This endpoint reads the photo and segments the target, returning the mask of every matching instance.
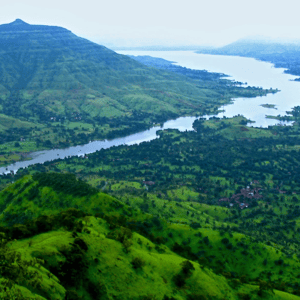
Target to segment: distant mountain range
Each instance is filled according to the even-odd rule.
[[[283,42],[275,40],[249,39],[242,39],[230,44],[223,47],[213,49],[211,48],[204,49],[200,49],[196,52],[201,53],[210,54],[225,55],[229,55],[251,57],[264,61],[268,61],[274,63],[276,67],[287,68],[287,73],[295,75],[300,76],[300,41]]]

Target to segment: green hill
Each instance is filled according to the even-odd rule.
[[[245,89],[228,80],[220,79],[220,74],[209,75],[206,71],[204,79],[198,76],[193,77],[191,69],[188,76],[178,73],[149,67],[126,56],[118,54],[104,47],[77,36],[68,30],[60,27],[27,24],[20,19],[8,24],[0,25],[0,114],[10,119],[6,126],[0,126],[0,155],[8,154],[13,143],[22,141],[16,153],[55,147],[65,147],[70,145],[86,143],[91,140],[117,137],[147,129],[155,123],[160,123],[169,119],[184,115],[211,113],[234,97],[244,96],[251,97],[267,93],[260,89]]]
[[[195,132],[180,132],[176,130],[161,131],[159,139],[133,146],[122,146],[102,150],[89,155],[87,159],[76,157],[51,162],[21,170],[15,176],[9,175],[2,178],[4,182],[10,182],[27,174],[52,171],[64,173],[71,172],[81,179],[102,190],[147,216],[155,216],[153,221],[156,225],[140,233],[150,238],[146,233],[151,233],[157,239],[181,256],[211,268],[214,272],[234,279],[241,278],[251,283],[260,280],[270,282],[279,289],[296,293],[299,288],[299,259],[300,255],[299,238],[300,234],[299,209],[299,126],[296,122],[293,126],[276,126],[264,129],[246,127],[247,120],[241,116],[230,119],[229,118],[194,121]]]
[[[3,299],[176,299],[299,299],[285,282],[270,281],[265,273],[269,270],[275,271],[283,269],[280,264],[274,269],[274,261],[284,258],[285,274],[292,273],[292,269],[299,269],[297,261],[286,257],[272,247],[257,243],[245,235],[236,233],[224,233],[209,226],[195,229],[185,225],[176,224],[132,208],[88,185],[71,174],[38,173],[33,176],[24,177],[0,192],[0,232],[2,239],[0,246],[3,259],[0,267],[1,281],[0,289]],[[268,264],[263,263],[264,256],[268,256]],[[255,272],[250,268],[259,268]],[[252,277],[249,271],[254,272]]]

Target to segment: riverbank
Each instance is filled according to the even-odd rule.
[[[249,86],[254,86],[263,88],[273,90],[274,94],[270,93],[263,97],[252,98],[250,102],[246,99],[235,97],[233,105],[228,105],[221,108],[224,112],[218,114],[217,117],[232,117],[239,114],[243,115],[248,119],[255,121],[255,127],[265,127],[272,126],[279,123],[276,119],[267,118],[264,116],[272,114],[272,108],[261,106],[262,104],[271,103],[275,105],[277,109],[276,114],[284,115],[287,109],[291,109],[298,104],[298,96],[300,93],[300,85],[292,80],[297,77],[284,73],[285,69],[279,68],[274,68],[273,64],[257,60],[253,58],[221,55],[199,54],[189,51],[121,51],[120,53],[133,56],[149,57],[147,56],[157,57],[170,62],[177,62],[173,65],[183,67],[176,71],[189,73],[185,69],[192,69],[205,70],[209,72],[230,75],[225,79],[230,79],[236,82],[247,84]],[[199,73],[198,76],[206,75]]]
[[[47,126],[35,128],[29,132],[27,138],[17,136],[18,132],[14,130],[14,135],[22,141],[4,143],[0,146],[0,150],[4,158],[1,163],[1,166],[9,166],[10,163],[19,160],[15,156],[11,161],[8,157],[12,151],[19,154],[20,161],[25,160],[22,156],[26,155],[26,160],[30,159],[34,156],[46,151],[60,150],[88,145],[90,148],[90,142],[94,143],[123,138],[154,128],[154,124],[162,124],[183,116],[211,116],[215,115],[219,116],[225,111],[223,107],[227,107],[235,102],[237,98],[247,99],[276,93],[277,89],[266,89],[254,87],[248,87],[242,86],[235,81],[221,78],[225,73],[213,73],[180,67],[172,68],[177,77],[179,74],[182,81],[184,79],[198,88],[196,96],[192,95],[188,101],[185,96],[177,99],[184,108],[172,113],[160,112],[160,114],[156,114],[148,110],[142,112],[132,111],[130,115],[121,116],[117,119],[113,118],[95,118],[94,124],[86,123],[83,117],[76,122],[65,119],[62,123],[55,120],[50,121]],[[177,94],[163,93],[170,101],[178,97]],[[57,156],[64,157],[61,153],[57,153]],[[171,71],[167,70],[170,74],[169,77],[173,76]],[[175,92],[183,95],[182,91]],[[82,148],[82,153],[87,153]],[[67,155],[73,155],[72,152]],[[183,75],[184,71],[187,75]],[[38,154],[34,154],[37,150]]]

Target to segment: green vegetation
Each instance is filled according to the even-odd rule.
[[[297,106],[293,108],[292,111],[286,111],[287,115],[282,116],[280,115],[276,116],[268,115],[267,118],[274,119],[281,121],[293,121],[299,123],[300,119],[300,106]]]
[[[89,194],[81,203],[81,196],[77,196],[71,191],[60,190],[58,183],[75,185],[79,182],[69,174],[54,174],[50,173],[24,177],[0,193],[3,215],[13,211],[19,216],[22,211],[33,208],[30,219],[14,219],[14,225],[7,226],[7,222],[2,217],[0,231],[2,238],[0,246],[3,259],[0,269],[1,276],[0,291],[2,299],[183,299],[300,299],[295,295],[288,294],[291,290],[287,283],[278,283],[256,279],[233,272],[227,272],[220,266],[222,270],[217,276],[209,267],[209,263],[204,257],[193,254],[193,248],[185,244],[183,239],[188,235],[192,235],[203,241],[201,251],[218,240],[221,248],[228,249],[233,239],[228,235],[217,237],[217,231],[209,229],[193,229],[187,226],[181,228],[177,225],[137,211],[106,195],[95,193],[91,187]],[[47,198],[45,191],[52,197],[54,205],[45,213],[38,210],[44,205],[39,201],[41,197]],[[248,241],[240,234],[233,233],[236,251],[244,248]],[[68,208],[64,209],[56,200],[66,203]],[[258,247],[261,251],[263,247],[253,242],[250,247]],[[81,183],[84,190],[89,190],[88,186]],[[68,195],[72,196],[73,202],[69,202]],[[23,205],[16,205],[20,198]],[[222,254],[229,258],[225,250]],[[50,184],[45,180],[48,175]],[[272,264],[271,257],[267,264]],[[278,265],[284,264],[279,261]],[[100,209],[95,213],[96,208]]]
[[[264,129],[246,126],[251,122],[243,117],[199,119],[194,122],[194,131],[165,130],[159,132],[159,139],[131,146],[121,146],[99,151],[84,157],[75,157],[38,164],[0,177],[0,299],[17,299],[90,300],[94,299],[151,300],[211,300],[300,299],[300,197],[299,174],[300,162],[299,107],[295,107],[289,114],[294,126],[275,126]],[[168,119],[184,115],[213,113],[236,97],[251,97],[277,91],[249,87],[242,88],[241,83],[220,79],[224,75],[186,69],[160,59],[141,57],[132,59],[80,38],[63,28],[48,26],[33,26],[18,20],[12,24],[0,25],[0,113],[0,164],[27,158],[24,153],[41,149],[86,143],[91,140],[117,137],[143,130]],[[266,108],[275,108],[270,104],[265,104]]]
[[[253,87],[241,88],[238,83],[220,78],[222,74],[214,74],[203,71],[175,68],[168,66],[160,69],[149,67],[130,58],[116,53],[104,47],[78,37],[67,30],[59,27],[30,25],[23,22],[0,25],[0,49],[2,54],[0,60],[0,164],[4,165],[20,159],[26,159],[25,153],[43,149],[60,148],[87,143],[92,140],[110,139],[142,131],[170,119],[185,115],[202,115],[215,113],[220,106],[230,102],[231,98],[263,95],[271,91]]]
[[[121,248],[126,258],[126,266],[130,267],[137,276],[134,281],[151,278],[158,287],[159,294],[153,294],[153,287],[149,286],[149,295],[138,288],[146,283],[140,283],[129,288],[128,297],[147,297],[161,299],[165,296],[171,299],[195,299],[199,296],[209,299],[277,299],[295,299],[299,293],[300,245],[299,182],[298,178],[300,161],[299,152],[300,146],[298,122],[288,127],[270,127],[266,129],[246,127],[247,120],[241,116],[230,119],[226,118],[194,121],[195,132],[180,132],[176,130],[161,131],[159,139],[137,145],[114,147],[88,155],[88,160],[77,157],[32,166],[13,175],[1,176],[2,185],[17,179],[0,193],[1,223],[7,236],[20,240],[29,239],[28,231],[38,236],[35,225],[28,225],[34,218],[46,220],[48,225],[40,226],[55,231],[68,224],[49,217],[69,208],[79,209],[92,218],[100,218],[110,223],[106,238],[122,244]],[[100,279],[110,297],[113,289],[107,282],[112,274],[105,273],[108,277]],[[160,257],[160,267],[154,267],[151,246]],[[147,242],[151,247],[143,250],[132,250]],[[85,286],[75,291],[86,298]],[[162,285],[155,279],[158,274],[164,278]],[[222,292],[212,292],[220,283]],[[197,285],[208,280],[205,288]],[[173,270],[169,262],[177,262]],[[204,279],[200,269],[210,278]],[[189,286],[192,294],[185,294]],[[107,246],[106,251],[116,253]],[[76,218],[84,218],[81,212]],[[49,223],[58,224],[52,228]],[[98,193],[99,189],[107,194]],[[134,240],[135,233],[140,235]],[[174,255],[180,260],[174,260]]]

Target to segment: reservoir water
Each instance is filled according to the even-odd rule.
[[[174,64],[193,69],[206,70],[212,72],[223,73],[231,77],[228,78],[245,83],[249,86],[261,87],[267,89],[271,88],[280,90],[280,92],[261,97],[251,98],[235,98],[233,103],[224,107],[225,112],[220,113],[217,117],[232,117],[236,115],[241,114],[255,122],[250,126],[259,127],[266,127],[269,125],[274,125],[280,123],[276,120],[272,119],[266,119],[266,115],[286,115],[286,111],[290,110],[294,107],[300,104],[300,83],[293,80],[298,77],[284,73],[285,69],[281,68],[275,68],[273,64],[256,60],[252,58],[233,56],[216,55],[198,54],[192,51],[119,51],[119,54],[149,56],[162,58],[174,62]],[[274,104],[275,108],[273,109],[262,107],[261,104]]]
[[[198,69],[227,74],[232,79],[246,83],[251,86],[255,86],[274,89],[278,88],[280,92],[261,97],[251,98],[242,98],[234,99],[233,103],[224,107],[225,111],[217,115],[219,118],[225,116],[230,117],[241,114],[257,123],[251,123],[251,126],[262,127],[277,124],[278,121],[264,118],[267,114],[272,115],[285,115],[288,110],[300,104],[300,82],[291,81],[297,77],[290,75],[284,73],[284,69],[274,68],[272,64],[255,60],[251,58],[197,54],[191,51],[117,51],[121,54],[136,55],[146,55],[163,58],[167,60],[172,61],[181,66],[193,69]],[[64,149],[57,149],[40,151],[29,154],[30,160],[15,163],[6,167],[0,168],[0,174],[16,171],[21,168],[25,168],[31,165],[61,158],[61,159],[72,156],[83,156],[101,149],[105,149],[123,144],[130,145],[152,140],[158,137],[155,132],[162,129],[178,129],[181,131],[192,130],[192,125],[196,117],[182,117],[175,120],[171,120],[167,122],[161,127],[154,127],[148,130],[125,137],[111,140],[99,141],[94,141],[84,145],[71,147]],[[276,104],[276,109],[263,108],[260,104],[268,104]]]

